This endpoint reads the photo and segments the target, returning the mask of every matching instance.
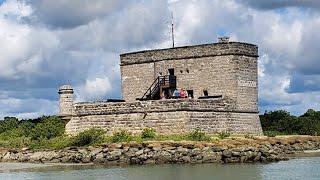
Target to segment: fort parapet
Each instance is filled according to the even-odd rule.
[[[226,43],[218,43],[197,45],[191,46],[187,46],[172,48],[164,49],[148,50],[129,53],[122,54],[120,55],[121,61],[121,66],[133,64],[146,63],[161,61],[169,60],[186,59],[197,58],[218,56],[235,55],[245,56],[252,57],[258,57],[258,47],[255,45],[247,43],[235,42],[230,42]]]
[[[73,134],[94,127],[102,127],[109,135],[115,131],[120,130],[126,130],[133,133],[141,133],[141,130],[148,127],[155,129],[157,133],[166,134],[174,134],[185,133],[198,128],[208,133],[213,134],[223,131],[227,131],[238,134],[244,134],[248,133],[257,134],[261,134],[260,124],[258,115],[256,111],[245,111],[236,109],[235,103],[229,100],[220,98],[216,99],[200,100],[191,99],[153,100],[149,101],[123,102],[83,102],[74,104],[74,113],[73,117],[66,127],[67,134]]]

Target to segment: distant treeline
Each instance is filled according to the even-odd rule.
[[[281,135],[320,135],[320,111],[316,111],[312,109],[308,109],[307,112],[300,116],[296,116],[292,115],[288,112],[283,110],[281,110],[266,112],[262,115],[260,115],[260,119],[263,130],[266,135],[270,134]]]
[[[5,117],[4,120],[0,120],[0,147],[18,147],[33,146],[35,147],[44,145],[49,142],[44,141],[50,139],[63,136],[65,128],[65,124],[59,117],[55,116],[43,116],[35,119],[23,120],[19,120],[14,117]]]

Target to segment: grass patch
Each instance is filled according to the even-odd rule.
[[[244,137],[247,139],[255,139],[254,135],[247,133],[247,135],[246,133]]]
[[[228,137],[230,137],[231,133],[227,131],[222,131],[218,133],[218,138],[220,139],[224,139]]]
[[[170,140],[175,141],[179,141],[188,140],[187,138],[187,134],[172,134],[170,135],[157,135],[154,140],[159,141],[168,141]]]
[[[154,139],[156,136],[155,130],[152,128],[146,128],[142,130],[141,137],[142,139],[147,140]]]
[[[122,142],[128,142],[133,140],[133,138],[132,134],[124,130],[120,130],[122,131],[114,132],[111,138],[111,142],[115,143]]]
[[[194,130],[189,133],[188,132],[187,138],[188,140],[195,141],[209,141],[210,139],[210,138],[205,132],[201,131],[201,129],[199,128],[197,128]]]
[[[72,138],[70,145],[73,146],[82,146],[93,145],[100,144],[104,142],[105,132],[101,129],[97,128],[94,128],[81,132]]]
[[[280,134],[278,131],[266,131],[265,130],[264,135],[270,137],[274,137]]]

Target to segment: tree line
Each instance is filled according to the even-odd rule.
[[[312,109],[308,109],[304,114],[300,116],[296,116],[292,115],[288,112],[283,110],[281,110],[266,112],[264,114],[260,115],[260,119],[263,131],[266,134],[270,133],[278,135],[320,135],[320,111],[316,111]]]

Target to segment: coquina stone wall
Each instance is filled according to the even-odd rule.
[[[258,115],[256,111],[248,111],[238,110],[235,103],[231,100],[223,98],[218,99],[199,100],[189,99],[168,100],[150,101],[140,101],[128,103],[124,102],[111,103],[109,102],[94,102],[76,103],[74,106],[74,114],[66,126],[66,134],[74,134],[93,127],[102,127],[109,135],[115,131],[124,130],[134,133],[140,133],[142,129],[149,127],[155,129],[157,133],[166,134],[174,134],[185,133],[198,128],[203,130],[210,134],[217,133],[221,131],[229,131],[233,133],[242,134],[248,133],[255,134],[262,134],[261,126]]]

